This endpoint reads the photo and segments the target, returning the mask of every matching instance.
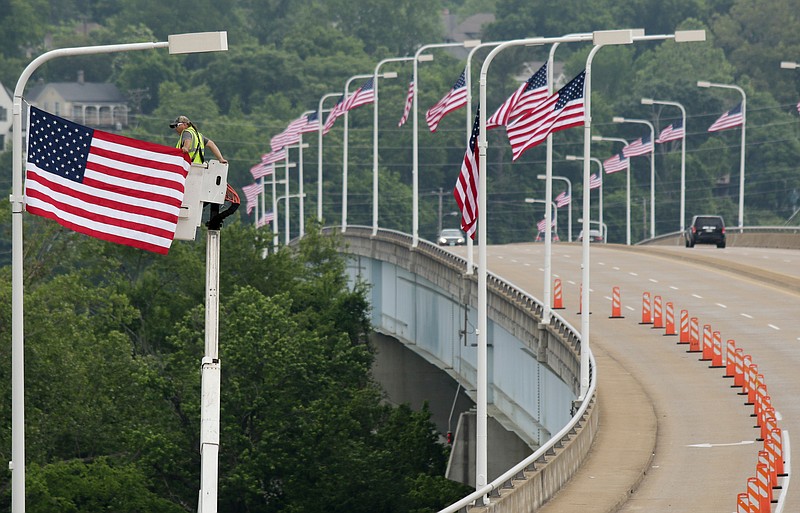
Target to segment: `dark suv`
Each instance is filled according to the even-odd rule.
[[[685,232],[685,244],[687,248],[694,247],[695,244],[716,244],[718,248],[725,248],[726,244],[725,225],[722,216],[706,215],[698,215],[693,217],[692,222]]]

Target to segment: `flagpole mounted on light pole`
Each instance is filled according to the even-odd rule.
[[[12,216],[12,458],[9,464],[11,472],[12,513],[25,513],[25,506],[24,362],[23,261],[23,214],[25,207],[23,192],[22,134],[23,94],[28,80],[41,65],[53,59],[61,57],[110,53],[168,48],[171,54],[223,51],[227,51],[227,32],[207,32],[191,34],[170,35],[167,42],[154,42],[66,48],[49,51],[39,56],[28,64],[18,79],[13,96],[12,119],[12,192],[10,196]]]

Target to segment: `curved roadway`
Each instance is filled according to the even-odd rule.
[[[779,425],[787,433],[800,424],[800,251],[775,249],[695,247],[629,247],[613,245],[591,245],[591,321],[590,344],[598,359],[601,416],[600,432],[586,464],[560,494],[540,511],[544,513],[668,512],[683,511],[712,512],[735,512],[737,494],[746,492],[747,478],[755,476],[758,451],[762,448],[752,409],[720,368],[713,369],[674,337],[665,336],[665,330],[641,324],[643,291],[673,303],[677,327],[681,308],[698,318],[701,330],[707,324],[725,340],[734,339],[763,374]],[[536,297],[543,297],[544,244],[529,243],[487,247],[488,269]],[[552,274],[562,281],[564,308],[558,313],[579,328],[578,302],[580,295],[581,245],[557,243],[553,245]],[[800,511],[800,496],[786,481],[784,512]],[[623,318],[610,319],[612,287],[620,286]],[[451,248],[464,257],[465,247]]]

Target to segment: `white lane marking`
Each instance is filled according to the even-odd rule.
[[[718,447],[737,446],[754,444],[756,441],[742,441],[738,442],[731,443],[713,444],[709,443],[693,444],[687,445],[687,447],[708,448]]]
[[[573,282],[575,281],[569,280],[566,282],[572,285],[574,285],[577,283]]]
[[[658,283],[658,280],[651,278],[648,280],[653,283]]]
[[[753,319],[753,316],[750,315],[745,313],[741,313],[740,315],[749,319]]]
[[[629,306],[626,305],[626,308],[631,311],[635,311],[635,309],[633,307]],[[800,338],[799,339],[800,341]]]
[[[779,327],[772,324],[768,324],[769,327],[777,331],[780,331],[780,329]]]
[[[698,299],[703,299],[702,296],[701,296],[697,294],[692,294],[692,297],[694,297]]]
[[[531,264],[527,262],[523,264],[524,266],[529,267]]]
[[[517,260],[512,258],[511,261],[512,263],[516,263],[518,262]]]
[[[727,306],[723,304],[719,303],[714,303],[718,306],[724,309],[727,309]]]
[[[673,286],[668,287],[672,290],[681,290],[678,287],[674,286]]]
[[[629,272],[629,275],[634,276],[638,276],[638,274],[634,272]]]
[[[608,296],[604,296],[605,299],[608,300],[612,300],[612,298]]]
[[[605,266],[605,263],[603,262],[598,262],[598,265],[601,266]]]

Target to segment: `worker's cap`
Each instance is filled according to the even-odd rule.
[[[186,123],[186,124],[190,123],[190,121],[188,117],[184,116],[179,116],[169,125],[172,129],[176,128],[178,124],[182,123]]]

